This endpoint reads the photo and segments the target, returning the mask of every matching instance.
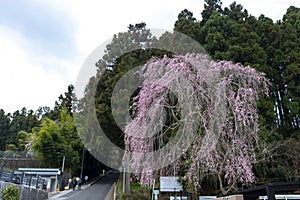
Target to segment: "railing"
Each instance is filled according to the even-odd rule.
[[[32,154],[30,152],[22,151],[0,151],[0,159],[1,157],[4,158],[14,158],[19,157],[17,158],[21,157],[25,158],[32,157]]]
[[[4,171],[3,167],[1,167],[0,170],[0,180],[2,181],[9,182],[26,186],[38,189],[40,188],[42,189],[46,189],[45,186],[46,180],[38,175],[26,174],[25,172],[21,172],[17,171],[9,170]],[[7,172],[7,171],[11,171],[12,172]]]

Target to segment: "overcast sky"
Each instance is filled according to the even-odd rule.
[[[74,84],[79,70],[86,57],[96,48],[116,33],[126,31],[128,25],[146,21],[148,28],[159,28],[171,31],[180,11],[186,8],[194,13],[195,17],[200,21],[204,0],[153,0],[149,1],[135,0],[122,1],[118,0],[101,1],[81,0],[0,0],[0,93],[0,107],[8,113],[24,107],[35,110],[40,106],[48,106],[52,108],[59,95],[65,92],[69,84]],[[248,13],[257,17],[261,14],[271,18],[275,21],[280,20],[290,4],[300,8],[300,0],[237,0],[236,2],[241,4],[247,9]],[[223,0],[223,7],[228,6],[234,1],[228,0]]]

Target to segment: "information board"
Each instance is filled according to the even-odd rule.
[[[182,185],[178,182],[178,178],[180,177],[160,177],[160,191],[163,192],[178,192],[183,190],[182,187]]]

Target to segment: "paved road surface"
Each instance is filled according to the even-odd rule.
[[[112,172],[111,174],[105,177],[91,186],[84,190],[77,190],[73,191],[54,199],[61,200],[105,200],[105,198],[109,192],[114,183],[116,182],[119,176],[118,172]]]

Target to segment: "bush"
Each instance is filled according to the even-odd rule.
[[[2,199],[3,200],[20,200],[20,193],[19,188],[13,185],[11,185],[7,187],[1,191]]]
[[[150,190],[141,189],[140,187],[140,189],[133,191],[132,190],[132,194],[122,194],[120,200],[148,200],[152,197],[151,196]]]

